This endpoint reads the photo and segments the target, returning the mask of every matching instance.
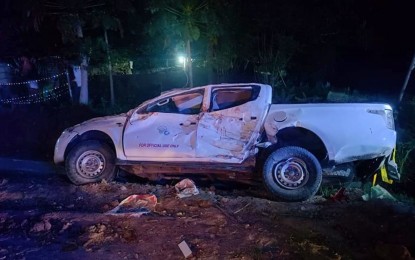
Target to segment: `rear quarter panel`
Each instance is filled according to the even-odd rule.
[[[396,141],[396,132],[392,129],[387,128],[385,117],[379,114],[369,113],[368,110],[378,110],[391,109],[390,105],[380,104],[293,104],[291,105],[272,105],[264,126],[268,136],[272,138],[278,131],[287,127],[301,127],[310,130],[320,137],[326,147],[329,159],[339,163],[376,158],[382,156],[389,155],[395,147]]]

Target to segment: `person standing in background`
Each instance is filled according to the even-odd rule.
[[[80,95],[81,83],[81,69],[79,65],[70,64],[68,67],[69,78],[72,95],[72,100],[74,104],[79,104]]]
[[[37,80],[38,78],[38,74],[34,63],[25,55],[20,58],[20,71],[21,81],[24,82],[29,82],[27,85],[27,91],[24,92],[30,94],[28,95],[33,95],[39,92],[39,88]]]

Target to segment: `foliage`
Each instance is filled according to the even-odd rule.
[[[153,66],[166,66],[165,60],[174,60],[177,56],[191,53],[192,61],[196,66],[203,66],[219,75],[226,75],[230,69],[237,67],[238,61],[237,49],[246,49],[248,41],[243,41],[247,37],[243,30],[243,24],[238,16],[237,4],[231,1],[214,1],[208,0],[199,2],[190,0],[173,1],[165,0],[163,1],[151,1],[148,7],[151,17],[146,27],[146,32],[149,36],[147,39],[147,46],[144,52],[151,57]],[[191,50],[187,48],[187,42],[191,42]],[[167,62],[170,66],[175,63]]]
[[[322,196],[323,198],[328,199],[332,196],[338,191],[341,186],[337,185],[321,185],[319,189],[318,194]]]
[[[5,4],[4,16],[14,18],[8,22],[12,32],[17,30],[18,34],[8,33],[6,36],[12,40],[19,41],[18,37],[24,39],[30,36],[30,40],[21,44],[25,44],[25,49],[30,49],[30,56],[44,56],[45,54],[39,54],[47,50],[46,55],[51,55],[50,51],[52,50],[62,56],[70,57],[79,55],[81,51],[87,49],[83,44],[90,45],[82,40],[90,37],[94,42],[99,34],[102,38],[103,29],[108,30],[117,31],[123,36],[123,30],[120,17],[122,13],[130,13],[134,10],[129,0],[122,0],[118,1],[110,0],[29,0],[18,0],[14,1],[6,0]],[[30,46],[33,42],[37,43],[34,47]],[[3,31],[2,26],[0,26],[0,31]]]
[[[293,55],[298,48],[298,44],[292,37],[286,36],[281,36],[276,42],[273,37],[269,39],[264,35],[259,43],[260,47],[258,51],[258,61],[256,69],[260,82],[262,82],[271,85],[274,89],[273,94],[274,92],[273,101],[276,102],[288,102],[292,100],[294,96],[294,87],[286,85],[286,80],[284,80],[287,74],[287,69],[289,66],[290,61]]]
[[[241,9],[239,5],[233,1],[210,1],[210,5],[208,6],[208,10],[202,18],[204,24],[202,34],[204,41],[202,45],[205,51],[205,66],[216,73],[217,75],[222,77],[227,74],[230,70],[245,66],[250,62],[250,55],[245,55],[250,52],[246,50],[252,47],[249,35],[245,33],[246,28],[244,23],[241,18]]]
[[[407,103],[403,104],[399,112],[397,121],[398,127],[398,133],[397,156],[397,162],[400,170],[402,174],[403,182],[410,182],[415,184],[415,171],[412,169],[415,165],[415,116],[414,118],[415,110],[415,98],[413,97],[411,101],[410,99]]]
[[[398,201],[408,205],[415,205],[415,198],[410,196],[407,195],[409,194],[401,193],[393,193],[393,195]]]
[[[411,178],[414,182],[415,180],[415,176],[406,176],[413,173],[408,171],[410,170],[408,169],[413,169],[412,167],[408,167],[409,165],[413,165],[414,161],[412,157],[415,150],[415,139],[413,135],[414,134],[413,132],[405,131],[406,132],[401,132],[402,136],[400,139],[404,139],[398,142],[398,149],[397,154],[398,166],[400,170],[405,176],[407,178]]]
[[[306,83],[300,82],[300,83],[297,88],[297,93],[301,93],[300,95],[296,95],[295,99],[296,102],[307,103],[326,102],[327,98],[328,95],[331,89],[331,85],[327,82],[323,82],[319,81],[312,85],[311,83]]]
[[[90,109],[96,113],[104,115],[113,115],[123,113],[132,108],[125,105],[121,104],[115,104],[112,106],[111,107],[110,101],[108,101],[103,98],[102,97],[99,103],[100,104],[94,105],[96,106],[89,105]]]
[[[98,45],[93,46],[90,50],[91,50],[90,55],[94,55],[94,59],[91,62],[91,66],[89,71],[92,76],[97,75],[106,75],[108,72],[108,58],[104,51],[105,47],[103,44],[105,44],[102,40],[94,42]],[[113,74],[131,74],[132,70],[130,66],[131,54],[130,52],[124,49],[118,49],[116,50],[112,50],[111,53],[112,68]]]
[[[206,0],[202,2],[191,0],[183,0],[179,1],[165,0],[161,1],[160,0],[150,1],[147,9],[151,15],[151,19],[147,25],[146,30],[149,36],[153,38],[155,46],[151,46],[149,51],[160,50],[169,55],[176,54],[180,51],[185,52],[185,46],[187,41],[193,42],[199,40],[201,32],[200,25],[201,24],[200,17],[204,10],[207,4]]]

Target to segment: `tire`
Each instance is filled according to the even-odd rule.
[[[322,179],[322,171],[321,166],[316,157],[304,148],[293,146],[288,146],[276,150],[270,154],[265,162],[263,172],[263,182],[268,191],[274,196],[285,201],[303,201],[308,199],[315,195],[321,185]]]
[[[99,182],[103,180],[110,182],[115,178],[117,172],[117,168],[115,164],[115,152],[106,144],[93,140],[88,141],[84,141],[76,145],[69,153],[65,162],[65,168],[68,177],[74,184],[79,185],[90,183]]]

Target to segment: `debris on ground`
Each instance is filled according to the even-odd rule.
[[[34,225],[30,231],[35,233],[49,231],[51,228],[51,224],[48,220],[44,220],[40,222],[39,222]]]
[[[365,202],[366,201],[374,199],[385,199],[395,201],[397,200],[384,188],[379,185],[374,185],[376,186],[372,186],[367,193],[362,196],[362,198]]]
[[[199,190],[198,189],[193,181],[187,178],[186,178],[176,184],[175,187],[177,194],[178,197],[181,198],[189,197],[194,195],[198,195],[199,194]]]
[[[157,203],[157,197],[152,194],[145,194],[141,195],[132,195],[123,200],[120,204],[105,214],[126,214],[138,217],[144,214],[148,214],[154,210]]]
[[[343,187],[339,189],[334,195],[330,196],[330,200],[334,202],[338,202],[347,201],[349,200],[349,198],[346,194],[345,191],[346,193],[346,189],[347,188]]]
[[[186,241],[183,240],[182,242],[178,244],[179,247],[185,258],[186,258],[192,255],[192,252],[190,248],[186,242]]]
[[[9,180],[7,184],[0,187],[0,259],[186,259],[293,259],[410,259],[415,251],[415,206],[387,200],[362,201],[363,190],[348,186],[344,192],[349,198],[348,203],[324,203],[322,196],[314,196],[312,200],[288,203],[270,200],[261,187],[234,186],[230,189],[221,187],[222,183],[206,183],[193,179],[198,185],[199,195],[184,199],[178,199],[174,186],[154,184],[140,181],[127,183],[115,182],[76,186],[69,184],[67,179],[60,175],[30,175],[26,173],[6,173],[0,177]],[[137,219],[144,212],[151,212]],[[338,199],[342,200],[339,192]]]

